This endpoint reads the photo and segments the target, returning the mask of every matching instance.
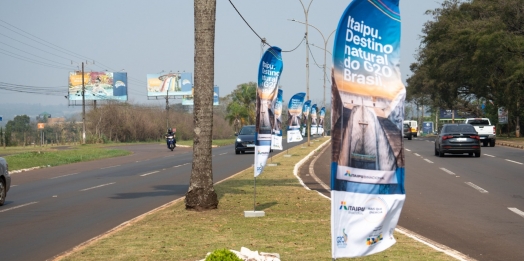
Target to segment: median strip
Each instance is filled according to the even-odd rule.
[[[100,187],[111,185],[116,183],[114,182],[110,183],[104,184],[97,186],[93,187],[80,190],[81,191],[85,191],[97,188],[101,188]]]

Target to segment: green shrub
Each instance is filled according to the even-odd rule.
[[[218,249],[214,251],[211,254],[206,257],[205,261],[244,261],[241,259],[235,254],[229,250],[227,249]]]

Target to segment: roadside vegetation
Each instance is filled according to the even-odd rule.
[[[316,149],[329,138],[321,138],[311,142],[311,146],[296,146],[275,156],[271,160],[277,167],[268,166],[256,181],[256,207],[254,204],[253,169],[249,168],[228,179],[213,185],[220,200],[218,209],[199,212],[186,210],[183,199],[174,202],[152,213],[144,215],[88,244],[80,246],[66,256],[57,260],[161,260],[192,261],[204,259],[207,253],[219,249],[231,249],[239,251],[241,247],[246,247],[254,251],[275,253],[279,253],[282,260],[331,260],[330,221],[330,200],[302,186],[293,173],[294,166],[312,151],[320,151]],[[399,233],[395,233],[397,243],[386,251],[367,257],[351,259],[341,258],[336,260],[456,260],[448,256]],[[265,211],[265,217],[251,218],[244,217],[244,211],[252,210]],[[286,153],[293,156],[284,157]]]

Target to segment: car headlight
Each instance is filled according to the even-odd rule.
[[[239,138],[237,138],[236,140],[237,142],[241,142],[243,141]]]

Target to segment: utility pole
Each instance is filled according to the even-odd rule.
[[[169,94],[169,85],[167,90],[166,97],[166,128],[169,128],[169,103],[168,99],[169,95],[168,92]]]
[[[82,123],[83,130],[82,137],[82,144],[85,144],[86,142],[86,137],[85,118],[85,90],[84,71],[84,62],[82,62],[82,120],[83,118]]]

